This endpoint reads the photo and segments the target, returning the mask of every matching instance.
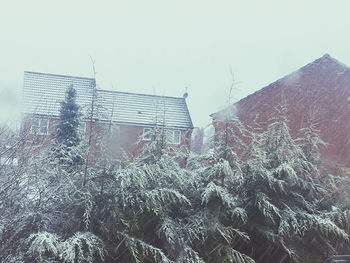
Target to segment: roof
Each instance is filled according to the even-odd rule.
[[[105,119],[109,119],[115,122],[122,123],[130,123],[148,125],[162,125],[181,128],[193,128],[192,122],[189,113],[185,98],[150,95],[124,92],[97,90],[98,100],[106,110],[103,112],[108,115],[103,117]]]
[[[296,82],[301,74],[308,71],[312,68],[317,67],[316,71],[320,74],[327,75],[331,72],[328,71],[338,71],[335,73],[339,75],[346,73],[344,72],[350,73],[350,68],[346,65],[340,62],[334,58],[329,55],[331,54],[326,53],[321,57],[310,63],[287,75],[283,77],[247,96],[238,101],[233,104],[228,106],[223,109],[211,114],[210,113],[210,117],[214,117],[226,112],[227,109],[238,106],[246,101],[251,97],[256,97],[263,93],[268,89],[278,86],[289,86],[295,82],[293,86],[297,85],[301,86],[300,81]]]
[[[288,125],[293,137],[298,137],[300,133],[300,129],[305,127],[310,117],[314,118],[321,137],[328,145],[327,149],[323,150],[323,155],[324,160],[336,162],[345,166],[350,167],[350,74],[350,68],[341,63],[327,54],[321,57],[303,67],[244,98],[233,105],[235,112],[242,122],[253,127],[257,121],[263,128],[267,126],[275,112],[275,107],[282,102],[282,97],[287,104],[287,116],[289,121]],[[223,110],[211,116],[220,118]]]
[[[85,78],[61,75],[57,75],[25,71],[24,73],[23,92],[23,97],[22,112],[28,114],[36,114],[52,116],[59,116],[60,112],[60,102],[64,100],[67,87],[73,85],[76,90],[77,95],[76,102],[83,109],[87,108],[90,106],[93,94],[93,88],[95,84],[95,80],[92,78]]]
[[[118,124],[148,126],[162,125],[184,129],[193,128],[193,126],[186,102],[185,98],[179,97],[171,97],[104,90],[96,89],[96,102],[97,108],[95,117],[101,120],[108,121],[112,121]],[[23,96],[23,105],[22,112],[26,114],[37,114],[51,116],[59,116],[60,102],[64,100],[67,87],[71,84],[76,89],[77,95],[77,103],[81,108],[83,114],[88,117],[88,111],[91,107],[95,82],[94,78],[87,78],[32,72],[27,71],[24,73]]]

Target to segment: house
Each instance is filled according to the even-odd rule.
[[[109,143],[109,149],[117,155],[124,151],[131,156],[139,155],[140,145],[152,140],[150,130],[155,127],[162,127],[166,129],[171,139],[172,144],[180,146],[184,145],[189,147],[193,126],[186,102],[186,97],[170,97],[96,89],[95,79],[91,78],[58,75],[26,71],[24,75],[23,92],[23,105],[22,109],[23,119],[22,131],[28,133],[29,141],[34,144],[44,145],[49,143],[51,135],[55,133],[55,128],[59,121],[60,102],[64,100],[67,87],[71,85],[75,88],[77,94],[76,101],[80,108],[82,114],[81,133],[88,137],[89,132],[93,133],[92,144],[96,144],[96,137],[108,129],[115,135]]]
[[[254,126],[254,120],[266,128],[275,110],[276,105],[280,103],[282,96],[288,105],[287,116],[289,120],[288,124],[292,135],[295,138],[299,135],[300,129],[305,127],[311,113],[317,121],[317,127],[320,132],[320,136],[329,146],[321,150],[322,161],[326,164],[332,165],[337,164],[343,167],[350,168],[350,68],[330,56],[326,54],[320,58],[290,74],[274,82],[260,90],[244,98],[233,105],[236,114],[242,122],[248,125]],[[224,111],[220,111],[211,115],[214,120],[221,117]],[[216,130],[221,129],[217,125]]]

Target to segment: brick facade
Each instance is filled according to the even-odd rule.
[[[91,138],[91,149],[97,152],[99,149],[99,143],[98,141],[104,132],[104,130],[109,130],[110,136],[109,141],[105,143],[107,151],[112,158],[119,159],[122,153],[126,153],[131,158],[138,156],[141,152],[144,145],[151,142],[147,140],[142,139],[144,128],[153,128],[149,126],[123,125],[112,124],[95,121],[93,124],[91,129],[91,122],[86,122],[85,129],[82,138],[88,144],[90,129],[92,134]],[[22,127],[22,134],[26,134],[26,144],[29,145],[34,146],[38,149],[47,146],[50,142],[52,137],[55,133],[55,129],[59,122],[59,118],[43,116],[36,116],[33,118],[36,118],[48,120],[47,132],[46,134],[34,133],[31,128],[32,118],[28,117],[24,119]],[[180,130],[180,143],[175,145],[179,148],[183,146],[189,149],[190,148],[192,128],[188,130]],[[171,131],[176,129],[168,129]]]
[[[324,163],[335,163],[350,168],[350,69],[327,54],[322,57],[281,79],[254,93],[234,104],[236,114],[243,123],[254,126],[254,118],[265,130],[270,121],[270,117],[275,113],[276,106],[284,99],[288,106],[287,116],[289,120],[289,126],[291,133],[294,138],[298,137],[301,128],[305,127],[308,118],[312,113],[318,122],[317,128],[320,130],[320,136],[329,146],[321,151],[322,157]],[[214,119],[219,118],[221,111],[213,115]]]

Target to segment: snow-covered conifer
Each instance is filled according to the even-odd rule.
[[[237,198],[243,202],[247,215],[247,222],[243,228],[251,238],[250,246],[254,247],[253,258],[259,262],[272,259],[282,262],[310,262],[314,260],[323,260],[327,257],[327,253],[331,253],[335,240],[340,242],[348,239],[348,235],[344,230],[344,225],[337,224],[328,215],[329,211],[325,210],[319,206],[320,200],[328,195],[326,188],[321,185],[313,173],[314,167],[301,148],[290,135],[286,115],[287,108],[285,104],[281,104],[277,109],[277,113],[269,125],[266,132],[262,132],[258,137],[252,136],[250,151],[248,158],[242,167],[243,173],[243,182],[236,190]]]
[[[76,92],[73,86],[71,85],[67,88],[65,96],[65,100],[61,102],[60,115],[60,119],[59,123],[56,128],[56,132],[53,136],[52,149],[53,153],[53,157],[59,159],[57,160],[62,164],[63,162],[66,166],[71,168],[76,165],[82,164],[83,162],[80,133],[79,134],[79,129],[81,114],[79,110],[79,106],[76,102]]]
[[[80,141],[78,129],[79,127],[79,117],[80,119],[79,107],[76,102],[76,92],[73,86],[71,85],[67,88],[65,100],[61,102],[60,115],[60,123],[56,128],[56,132],[55,137],[57,141],[69,147],[78,145]]]

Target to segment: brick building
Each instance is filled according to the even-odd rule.
[[[22,131],[29,133],[29,140],[35,144],[47,144],[50,140],[50,135],[55,134],[55,128],[59,121],[60,102],[64,100],[67,87],[71,85],[75,88],[77,94],[76,101],[80,108],[82,114],[81,133],[86,136],[91,130],[94,137],[108,129],[114,136],[109,146],[117,156],[122,150],[131,156],[137,155],[142,144],[153,139],[149,134],[151,129],[157,126],[165,128],[169,134],[171,143],[175,145],[185,145],[189,147],[193,126],[186,102],[186,97],[170,97],[102,90],[96,88],[95,79],[33,72],[25,72],[23,86]]]
[[[277,104],[281,103],[282,96],[288,105],[287,116],[290,122],[288,123],[292,136],[296,139],[301,129],[305,126],[309,116],[312,112],[318,121],[318,128],[320,131],[320,136],[329,146],[321,151],[323,162],[327,164],[338,164],[350,168],[350,68],[341,63],[326,53],[324,56],[252,94],[235,103],[233,106],[237,115],[243,123],[254,126],[254,118],[261,126],[266,128]],[[224,112],[223,110],[212,115],[213,119],[220,118]]]

